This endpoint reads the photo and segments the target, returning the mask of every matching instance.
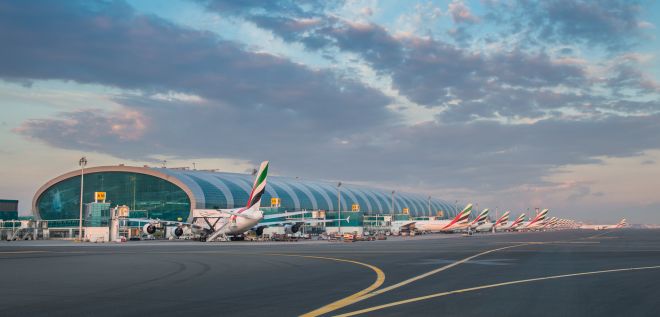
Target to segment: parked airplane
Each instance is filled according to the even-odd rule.
[[[478,232],[483,232],[494,231],[498,230],[499,227],[504,226],[507,224],[510,212],[511,211],[507,211],[494,223],[488,221],[478,226],[475,230]]]
[[[517,217],[512,223],[507,225],[503,225],[496,227],[496,230],[501,231],[507,231],[514,230],[521,226],[523,223],[526,215],[523,213]]]
[[[500,226],[501,227],[507,226],[510,214],[510,211],[506,211],[495,223],[493,226],[493,230],[497,230]]]
[[[478,227],[486,222],[488,217],[489,209],[485,208],[474,220],[470,222],[468,226],[468,230],[474,230]]]
[[[541,229],[546,219],[546,216],[549,211],[549,209],[544,209],[539,213],[531,220],[527,222],[523,222],[523,224],[519,226],[518,226],[516,230],[536,230]]]
[[[264,160],[261,164],[255,179],[246,207],[230,209],[199,209],[193,210],[193,218],[191,223],[145,219],[129,219],[129,221],[138,221],[142,222],[149,221],[143,227],[143,231],[148,234],[153,234],[159,224],[178,227],[173,231],[174,235],[179,236],[183,234],[183,227],[190,227],[195,233],[199,233],[208,241],[219,239],[227,241],[230,236],[240,240],[248,230],[254,230],[257,235],[261,235],[265,227],[283,225],[287,233],[296,233],[303,224],[308,223],[330,222],[339,221],[340,219],[323,220],[315,219],[302,219],[267,222],[260,222],[265,219],[274,219],[309,213],[308,211],[278,213],[264,216],[263,212],[260,208],[261,199],[266,187],[269,162]],[[349,221],[349,217],[340,221]]]
[[[451,220],[421,220],[415,222],[415,227],[418,231],[427,232],[452,232],[456,230],[466,229],[468,225],[468,219],[470,214],[472,210],[472,204],[468,204],[466,207]]]
[[[398,220],[396,221],[392,221],[390,227],[390,232],[395,235],[399,235],[402,231],[406,232],[410,232],[416,228],[415,223],[416,225],[416,221],[412,220]]]
[[[600,230],[615,229],[627,227],[627,223],[625,218],[618,223],[613,225],[582,225],[578,228],[583,229]]]

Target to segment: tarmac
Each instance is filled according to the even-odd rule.
[[[606,231],[572,230],[549,232],[482,234],[466,237],[459,235],[427,235],[416,237],[399,237],[381,241],[347,243],[322,241],[300,242],[233,242],[217,243],[149,241],[104,244],[78,243],[63,241],[36,241],[0,242],[0,316],[143,316],[147,315],[188,316],[202,315],[241,316],[402,316],[659,316],[660,310],[660,230],[619,229]]]

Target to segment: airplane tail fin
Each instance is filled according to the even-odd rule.
[[[498,220],[497,218],[496,224],[499,224],[508,222],[510,211],[506,211]]]
[[[451,222],[443,227],[442,229],[448,229],[452,227],[455,223],[463,224],[463,223],[467,224],[469,220],[469,216],[472,210],[472,204],[470,203],[460,212],[459,212]]]
[[[524,214],[526,213],[523,213],[513,222],[512,227],[515,226],[517,226],[521,224],[524,220],[526,215]]]
[[[463,222],[467,222],[472,211],[472,204],[470,203],[456,216],[455,220],[459,223]]]
[[[488,216],[489,210],[490,209],[486,208],[472,221],[472,224],[477,224],[486,220]]]
[[[259,209],[262,195],[265,191],[269,162],[267,161],[262,162],[258,171],[256,175],[255,181],[247,203],[246,208],[251,209]]]

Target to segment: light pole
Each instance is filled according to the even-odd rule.
[[[394,198],[395,190],[392,190],[391,195],[391,212],[394,217]]]
[[[79,220],[79,241],[82,242],[82,238],[83,206],[83,197],[84,175],[84,169],[87,163],[87,161],[86,157],[82,157],[79,161],[79,165],[81,168],[81,176],[80,195],[80,199]]]
[[[341,182],[338,182],[337,186],[338,192],[338,223],[339,221],[338,229],[338,233],[341,234],[341,220],[342,222],[341,215],[341,197],[340,188],[342,184]]]
[[[428,216],[431,217],[431,196],[428,196]]]

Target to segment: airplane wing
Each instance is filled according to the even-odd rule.
[[[405,223],[399,226],[401,228],[405,228],[407,229],[414,225],[417,222],[413,221],[411,222]]]
[[[259,218],[250,217],[249,215],[234,212],[226,210],[222,210],[220,209],[216,211],[218,211],[221,213],[222,213],[235,216],[249,219],[253,219],[254,220]]]
[[[178,221],[173,221],[156,219],[142,218],[125,218],[120,220],[125,220],[131,222],[138,222],[140,226],[143,224],[157,224],[166,226],[170,226],[187,227],[198,229],[204,229],[203,227],[193,223]]]
[[[195,215],[199,215],[211,218],[218,217],[218,214],[231,215],[245,218],[254,219],[243,214],[237,213],[231,210],[227,209],[195,209],[194,211]],[[273,219],[278,218],[287,217],[309,213],[312,213],[309,211],[298,211],[296,212],[288,212],[273,214],[264,215],[263,219]]]
[[[147,223],[159,223],[165,225],[192,225],[191,223],[176,221],[172,221],[156,219],[144,218],[125,218],[120,220],[125,220],[130,222]]]
[[[280,221],[270,222],[261,222],[254,226],[256,227],[254,228],[261,227],[276,226],[288,224],[303,223],[313,224],[316,223],[326,223],[340,221],[344,221],[348,222],[350,218],[350,215],[348,218],[342,219],[300,219]]]
[[[277,218],[288,217],[296,215],[306,214],[307,213],[312,213],[309,211],[299,211],[297,212],[287,212],[274,214],[264,215],[263,219],[272,219]]]

